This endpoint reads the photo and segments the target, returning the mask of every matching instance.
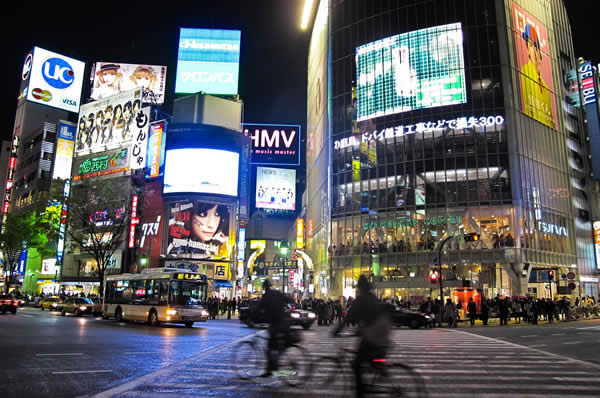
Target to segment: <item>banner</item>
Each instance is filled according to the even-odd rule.
[[[232,261],[232,250],[235,244],[235,230],[233,226],[235,215],[231,206],[199,201],[184,200],[171,203],[169,207],[169,217],[166,255],[170,257],[200,259],[223,260]]]
[[[143,103],[150,103],[163,104],[164,102],[167,72],[167,66],[114,63],[97,62],[92,67],[90,82],[92,87],[90,97],[95,100],[106,98],[110,96],[138,88],[143,88]]]
[[[520,72],[519,76],[521,87],[522,111],[529,116],[549,127],[556,128],[557,123],[550,49],[549,50],[548,34],[545,26],[513,2],[512,6],[513,16],[513,27],[515,34],[515,49],[517,57],[517,66]]]
[[[58,133],[56,153],[54,164],[53,179],[59,178],[65,180],[71,178],[71,171],[76,133],[76,125],[65,121],[60,120],[58,126]]]
[[[82,105],[80,110],[75,153],[76,157],[92,153],[130,146],[139,132],[137,124],[141,110],[142,89],[136,89],[131,91],[123,93],[101,100]]]
[[[72,173],[74,182],[82,179],[112,175],[119,176],[128,175],[130,172],[130,152],[129,148],[113,149],[113,150],[98,154],[93,154],[83,157],[77,157],[73,163]]]

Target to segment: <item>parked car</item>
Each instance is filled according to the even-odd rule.
[[[259,324],[267,323],[264,311],[259,306],[260,300],[256,299],[249,302],[248,307],[239,307],[239,318],[241,323],[245,323],[249,327],[254,327],[254,325]],[[292,326],[295,325],[302,326],[305,330],[310,328],[316,319],[316,314],[311,311],[296,309],[294,305],[288,304],[286,307],[286,312],[288,315]]]
[[[93,314],[94,307],[94,303],[87,298],[73,297],[69,297],[63,303],[61,312],[64,317],[68,313],[72,313],[78,316],[82,316],[84,314]]]
[[[429,326],[433,323],[433,319],[428,315],[423,313],[411,311],[401,308],[397,307],[392,304],[386,304],[386,305],[390,311],[394,325],[399,326],[407,326],[413,329],[417,329],[420,327],[425,327]]]
[[[63,304],[64,300],[61,297],[55,296],[51,297],[47,297],[41,300],[40,301],[40,310],[57,311],[61,311],[62,309]]]
[[[18,306],[18,304],[11,295],[5,294],[0,294],[0,311],[5,314],[8,310],[14,314],[16,314]]]

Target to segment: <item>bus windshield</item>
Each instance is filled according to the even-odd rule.
[[[205,282],[191,281],[171,281],[170,305],[189,306],[203,305],[206,298],[207,285]]]

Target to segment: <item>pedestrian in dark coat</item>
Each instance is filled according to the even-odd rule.
[[[467,306],[468,315],[470,320],[471,326],[474,326],[475,324],[476,315],[477,311],[475,302],[474,302],[472,297],[471,297]]]
[[[483,323],[484,327],[488,325],[489,313],[489,308],[487,303],[486,300],[482,300],[481,309],[481,319]]]

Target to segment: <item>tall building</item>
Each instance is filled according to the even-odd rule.
[[[479,291],[485,296],[538,296],[598,294],[598,287],[589,276],[597,274],[593,251],[591,208],[598,205],[587,193],[597,188],[588,171],[582,111],[566,99],[575,96],[567,80],[578,69],[567,16],[562,0],[416,0],[399,2],[347,0],[343,1],[322,0],[318,5],[309,52],[307,124],[307,195],[306,216],[314,225],[311,255],[316,267],[317,295],[352,296],[359,274],[370,275],[380,296],[398,296],[418,302],[440,287],[427,277],[433,269],[441,267],[445,297],[460,289]]]

